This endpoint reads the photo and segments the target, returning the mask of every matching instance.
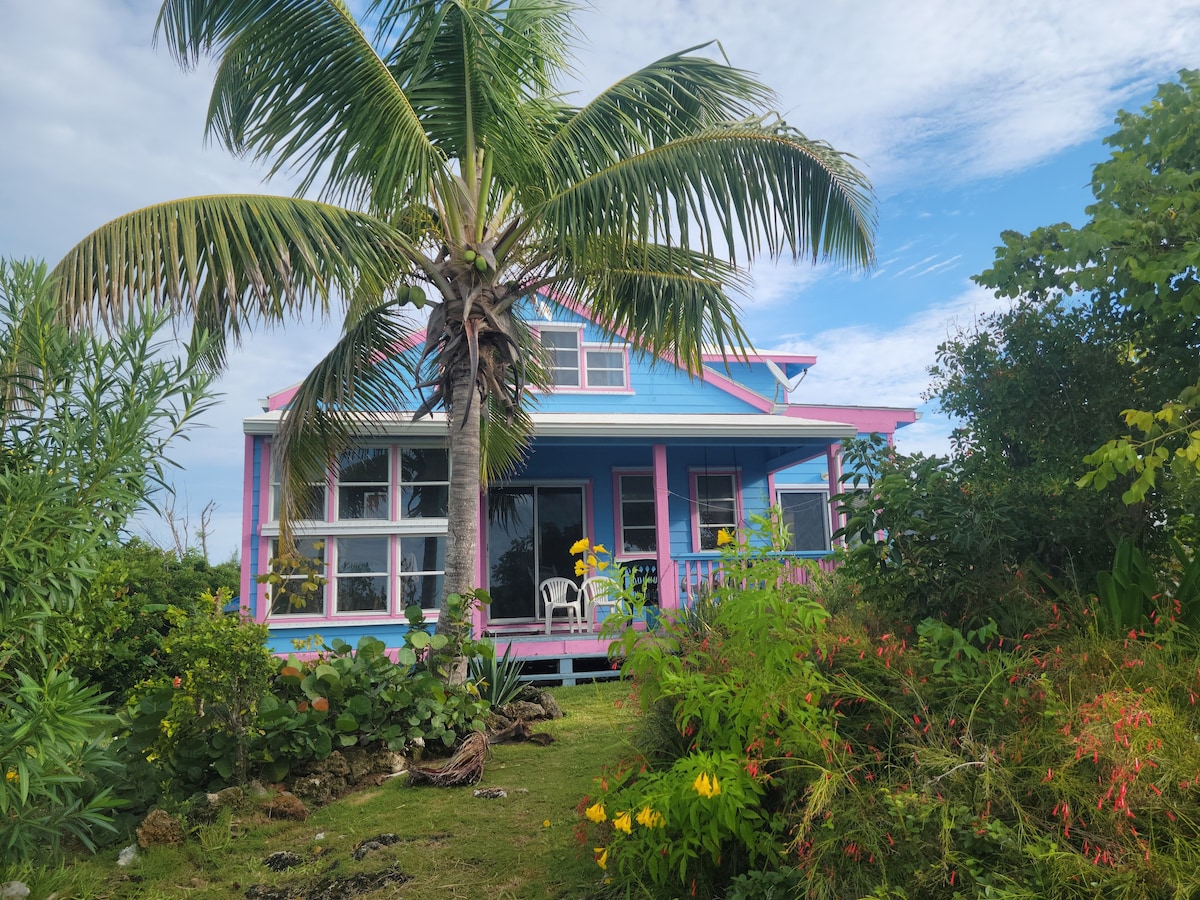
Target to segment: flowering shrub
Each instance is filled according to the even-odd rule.
[[[1044,630],[1010,639],[992,620],[966,631],[929,619],[913,630],[861,626],[848,616],[830,617],[798,588],[774,576],[771,559],[739,535],[723,546],[723,579],[702,611],[671,616],[659,633],[623,631],[615,644],[643,712],[635,755],[601,777],[581,808],[581,838],[612,881],[613,896],[953,898],[1200,897],[1200,708],[1200,657],[1194,632],[1169,618],[1116,639],[1056,604]],[[1085,609],[1091,601],[1062,595],[1058,601]]]
[[[636,608],[614,615],[611,633],[619,636],[610,651],[624,658],[623,673],[632,678],[645,718],[642,755],[597,782],[598,791],[582,811],[597,845],[597,861],[627,890],[638,885],[649,897],[698,890],[749,867],[777,864],[783,855],[787,832],[786,808],[779,801],[804,790],[808,760],[818,757],[831,732],[832,718],[819,704],[830,685],[817,669],[812,647],[826,617],[824,610],[785,577],[784,563],[764,549],[752,549],[750,541],[770,526],[765,519],[743,539],[730,536],[721,545],[726,576],[714,591],[712,608],[702,619],[688,614],[665,618],[656,632],[643,632],[627,627],[638,614]]]

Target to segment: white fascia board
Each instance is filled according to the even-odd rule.
[[[644,438],[648,440],[676,438],[711,438],[732,439],[740,437],[775,438],[831,438],[841,440],[855,438],[858,429],[852,424],[832,421],[760,414],[624,414],[567,413],[533,413],[534,437]],[[440,436],[445,434],[446,424],[444,413],[413,422],[401,414],[384,418],[364,416],[364,432],[374,436]],[[255,435],[269,435],[275,432],[282,413],[276,411],[244,420],[244,433]]]

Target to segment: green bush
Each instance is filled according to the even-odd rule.
[[[465,732],[481,730],[488,705],[471,684],[450,688],[429,661],[430,651],[446,647],[446,637],[429,633],[419,606],[408,609],[410,628],[394,662],[379,639],[365,635],[355,648],[340,639],[318,647],[312,658],[279,660],[265,647],[266,627],[222,612],[223,594],[208,603],[208,612],[181,623],[163,643],[168,673],[136,690],[125,712],[124,748],[151,766],[170,794],[183,797],[197,790],[212,790],[255,777],[274,782],[282,780],[297,766],[328,757],[334,750],[352,746],[381,746],[400,751],[419,739],[431,747],[450,748]]]
[[[1005,898],[1122,896],[1165,900],[1200,893],[1200,821],[1193,812],[1200,797],[1200,645],[1189,627],[1166,616],[1116,637],[1077,613],[1094,601],[1061,594],[1045,629],[1013,641],[992,620],[967,631],[930,618],[913,630],[869,631],[846,615],[829,618],[795,587],[773,576],[766,559],[741,543],[722,559],[726,576],[698,630],[674,619],[658,634],[628,631],[620,644],[644,714],[634,756],[597,780],[597,789],[580,807],[598,859],[619,896],[956,898],[982,896]]]
[[[702,897],[729,878],[752,868],[777,864],[782,859],[787,835],[786,805],[803,791],[807,768],[831,738],[833,718],[820,702],[830,687],[811,654],[827,613],[786,578],[784,563],[765,549],[751,549],[748,537],[726,546],[723,577],[704,616],[664,617],[653,634],[626,628],[612,651],[624,657],[623,673],[632,678],[646,719],[638,757],[600,780],[585,813],[594,824],[599,861],[625,889],[639,888],[648,897],[695,890]],[[629,625],[637,612],[625,613]]]
[[[164,550],[135,538],[108,551],[76,619],[76,647],[71,658],[75,673],[109,693],[112,704],[119,709],[136,686],[163,673],[163,641],[172,628],[196,612],[201,595],[225,589],[230,597],[239,590],[240,572],[235,561],[212,565],[197,553],[190,553],[181,559],[172,551]]]

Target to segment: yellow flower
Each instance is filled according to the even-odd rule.
[[[632,830],[630,812],[621,812],[613,821],[613,825],[614,829],[630,834]]]
[[[573,555],[581,553],[585,551],[589,548],[589,541],[586,537],[578,540],[572,545],[569,552]]]
[[[605,561],[601,561],[596,565],[597,571],[603,571],[608,567],[609,563]]]
[[[551,826],[551,820],[547,819],[543,821],[543,828],[550,828]]]
[[[648,828],[660,828],[665,826],[665,819],[662,813],[653,810],[646,805],[639,813],[636,820],[642,826]]]
[[[585,810],[585,816],[590,820],[597,824],[602,823],[608,819],[605,810],[603,803],[597,802]]]
[[[711,798],[720,794],[720,788],[716,779],[703,772],[701,772],[694,781],[692,787],[699,795],[705,798]]]
[[[596,567],[598,563],[597,557],[593,554],[589,554],[587,557],[587,565],[591,567]]]
[[[6,781],[15,781],[19,779],[18,771],[9,769],[6,773]]]
[[[575,572],[576,576],[583,576],[587,570],[587,567],[584,560],[580,559],[575,561]]]
[[[608,855],[608,848],[594,848],[594,852],[596,853],[596,862],[599,867],[606,870]]]
[[[598,544],[593,547],[593,552],[598,553],[603,553],[607,554],[609,552],[602,544]]]
[[[734,538],[726,529],[722,528],[718,530],[717,537],[717,546],[723,546],[734,542]]]

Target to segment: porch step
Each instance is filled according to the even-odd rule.
[[[590,655],[526,657],[521,659],[523,666],[521,680],[528,683],[572,685],[621,677],[619,668],[614,669],[612,662],[605,654]]]

